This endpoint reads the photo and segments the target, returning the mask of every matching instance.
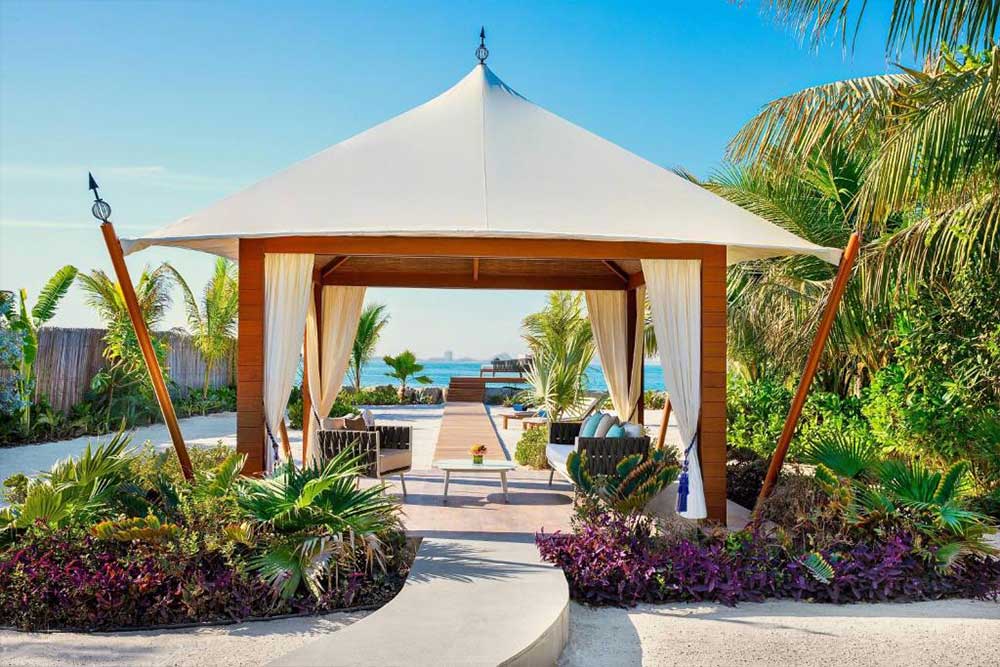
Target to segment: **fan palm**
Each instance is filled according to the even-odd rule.
[[[359,548],[367,552],[369,562],[378,561],[382,554],[380,535],[399,527],[398,503],[386,493],[382,484],[361,490],[356,484],[363,465],[349,450],[345,450],[321,467],[305,467],[298,471],[294,465],[286,465],[269,478],[248,480],[239,487],[238,502],[243,511],[274,536],[251,565],[286,598],[293,596],[303,583],[317,597],[322,594],[324,576],[344,565],[354,566],[355,554]]]
[[[35,370],[34,365],[39,343],[39,329],[54,317],[59,303],[68,291],[79,271],[75,267],[68,265],[58,270],[44,285],[33,307],[29,310],[27,304],[28,297],[26,289],[21,288],[18,297],[18,307],[15,313],[13,302],[4,301],[3,313],[11,330],[20,336],[21,349],[17,380],[17,389],[23,405],[21,413],[21,427],[25,434],[31,430],[31,410],[35,381]]]
[[[171,266],[167,265],[174,279],[181,288],[193,344],[200,352],[205,364],[203,388],[203,397],[207,397],[212,370],[222,361],[231,355],[235,345],[239,300],[238,278],[236,265],[222,257],[216,261],[212,278],[205,284],[200,305],[181,274]]]
[[[361,314],[351,352],[350,366],[352,379],[355,391],[361,392],[362,372],[364,366],[374,355],[382,330],[388,323],[390,319],[385,304],[367,304]]]

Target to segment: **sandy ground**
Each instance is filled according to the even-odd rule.
[[[314,617],[307,617],[188,629],[106,634],[55,633],[51,634],[31,634],[0,630],[0,665],[14,667],[119,665],[138,666],[146,665],[169,666],[236,666],[264,664],[306,643],[344,627],[366,616],[369,612],[353,612]]]
[[[558,664],[568,667],[603,667],[643,665],[683,665],[687,667],[706,665],[819,665],[826,667],[837,665],[919,666],[924,665],[1000,665],[1000,604],[959,600],[907,604],[825,605],[778,601],[727,608],[715,605],[642,605],[630,610],[611,608],[593,609],[572,603],[570,614],[570,641]]]

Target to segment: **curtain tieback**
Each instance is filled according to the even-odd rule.
[[[266,419],[265,420],[265,426],[266,432],[270,440],[276,461],[280,458],[279,451],[279,444],[274,435]]]
[[[689,493],[689,456],[696,442],[697,436],[697,430],[684,451],[681,472],[678,481],[678,489],[676,509],[678,513],[687,511],[687,501]]]

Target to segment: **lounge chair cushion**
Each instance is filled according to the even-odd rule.
[[[569,479],[566,463],[569,453],[575,450],[574,445],[555,444],[551,443],[546,445],[546,458],[550,466],[558,473],[565,478]]]
[[[625,436],[625,429],[621,424],[616,424],[611,427],[607,432],[605,437],[610,438],[620,438]]]
[[[394,449],[387,448],[379,450],[379,469],[381,474],[385,474],[410,467],[412,463],[412,457],[411,450],[407,449]]]
[[[645,434],[644,429],[642,425],[629,422],[627,422],[623,424],[624,430],[624,436],[632,438],[643,437]]]
[[[580,437],[593,437],[600,422],[603,417],[603,413],[597,412],[586,419],[581,426]]]
[[[612,426],[618,425],[618,419],[616,416],[609,414],[604,414],[595,431],[593,437],[600,438],[606,437],[608,432]],[[586,437],[582,433],[580,437]]]

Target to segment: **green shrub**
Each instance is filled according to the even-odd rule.
[[[665,406],[666,400],[666,393],[662,391],[650,390],[646,390],[644,393],[644,402],[645,408],[650,409],[662,410]]]
[[[544,428],[534,428],[525,430],[518,441],[515,451],[514,458],[521,465],[527,466],[538,469],[547,469],[548,465],[545,456],[545,448],[548,441],[548,429]]]

